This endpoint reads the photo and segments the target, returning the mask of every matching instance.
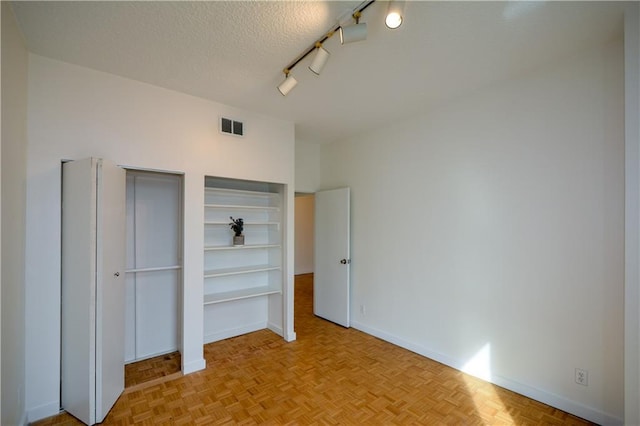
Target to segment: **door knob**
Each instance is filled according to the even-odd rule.
[[[346,259],[342,259],[341,261],[340,259],[340,263],[344,265],[345,264],[349,263],[351,262]]]
[[[119,274],[121,273],[118,272],[114,273],[115,278],[116,277],[119,277],[121,275]]]

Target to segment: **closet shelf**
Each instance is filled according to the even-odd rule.
[[[225,292],[209,294],[205,294],[203,300],[204,305],[220,303],[249,298],[269,295],[274,294],[280,294],[281,290],[278,288],[267,286],[257,287]]]
[[[270,226],[277,226],[281,223],[280,222],[276,222],[270,221],[272,222],[244,222],[244,226],[254,226],[258,225],[265,226],[265,225]],[[205,221],[204,224],[207,225],[214,225],[219,226],[223,225],[227,226],[229,225],[229,221]]]
[[[125,270],[125,273],[133,273],[154,272],[172,270],[177,270],[183,268],[179,265],[176,265],[172,266],[157,267],[139,268],[134,268]]]
[[[248,267],[230,268],[212,270],[204,272],[204,278],[211,278],[245,274],[280,270],[280,266],[266,265],[256,265]]]
[[[205,187],[205,194],[210,193],[218,194],[241,195],[246,195],[250,196],[254,198],[279,198],[280,194],[276,192],[253,191],[249,190],[244,190],[221,188],[209,188]]]
[[[237,210],[235,209],[250,210],[261,210],[272,211],[276,212],[279,211],[279,207],[268,206],[246,205],[242,205],[220,204],[205,204],[204,206],[205,208],[226,209],[232,209]]]
[[[211,246],[203,248],[205,251],[224,250],[243,250],[258,249],[273,248],[277,248],[281,247],[280,244],[260,244],[258,245],[254,245],[232,246]]]

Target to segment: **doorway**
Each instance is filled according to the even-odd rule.
[[[314,218],[315,198],[315,194],[300,193],[296,193],[295,198],[295,252],[294,275],[310,274],[314,274],[314,229],[315,223]]]
[[[294,203],[294,237],[295,241],[294,248],[294,283],[295,305],[296,325],[300,316],[313,315],[313,288],[314,266],[314,251],[315,241],[314,234],[315,222],[314,218],[315,214],[315,195],[312,193],[296,193]],[[299,312],[299,309],[304,309],[306,312]],[[301,304],[303,298],[307,303]],[[298,333],[305,332],[298,329]]]

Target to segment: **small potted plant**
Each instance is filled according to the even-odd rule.
[[[244,226],[244,222],[242,218],[235,219],[230,216],[231,221],[230,226],[232,231],[234,232],[233,243],[234,246],[240,246],[244,245],[244,235],[242,235],[243,230]]]

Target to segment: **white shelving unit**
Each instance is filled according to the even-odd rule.
[[[283,185],[207,177],[205,181],[204,232],[204,341],[208,343],[265,328],[273,329],[281,334],[282,311],[273,307],[282,306],[283,265],[282,227]],[[232,246],[233,233],[230,228],[231,217],[244,219],[245,246]]]

